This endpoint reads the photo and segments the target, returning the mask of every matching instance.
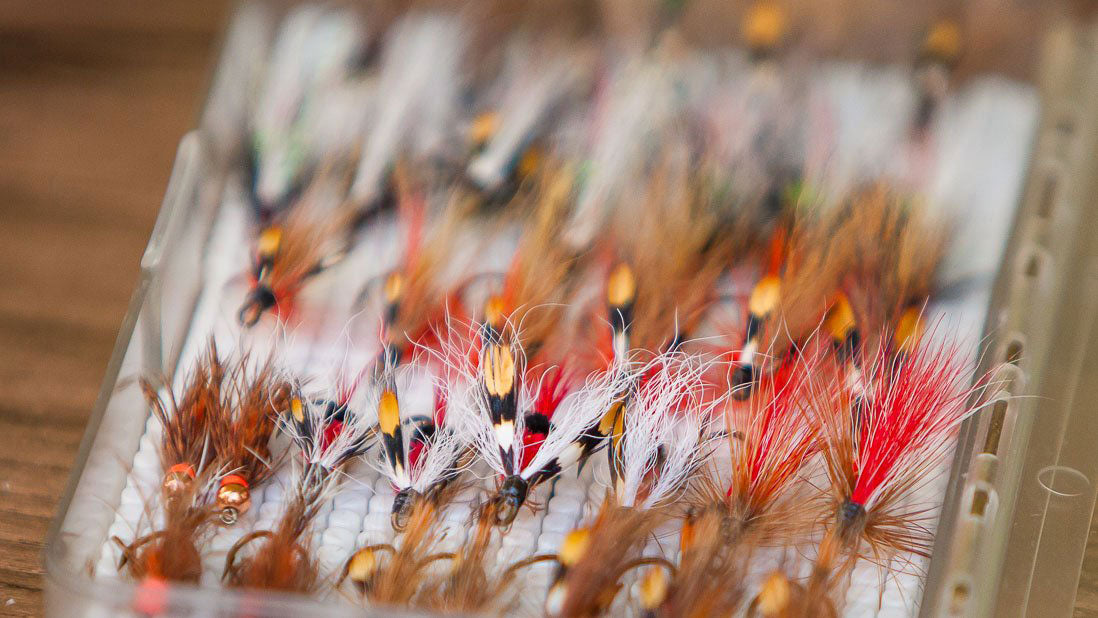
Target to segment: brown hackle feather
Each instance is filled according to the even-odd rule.
[[[520,238],[518,247],[503,281],[500,297],[505,320],[518,330],[514,334],[530,360],[538,359],[538,353],[556,331],[560,331],[561,321],[566,312],[565,304],[572,298],[576,283],[578,253],[561,240],[568,214],[568,209],[572,195],[572,172],[565,168],[552,168],[540,174],[530,199],[527,228]]]
[[[949,240],[948,227],[919,205],[906,202],[902,196],[884,184],[875,184],[856,193],[851,202],[853,228],[863,230],[855,249],[849,274],[843,287],[854,311],[857,326],[866,338],[867,349],[876,349],[879,345],[871,338],[884,330],[895,328],[903,311],[912,306],[921,308],[935,292],[938,271]]]
[[[533,181],[534,189],[529,198],[528,219],[532,224],[524,234],[504,282],[502,298],[508,326],[513,327],[527,360],[528,380],[538,381],[540,375],[551,368],[559,368],[568,373],[570,380],[604,368],[610,356],[609,332],[605,322],[605,295],[601,276],[590,266],[594,259],[563,241],[574,189],[575,170],[566,165],[546,164]]]
[[[931,528],[937,516],[937,503],[916,501],[923,489],[941,474],[960,421],[979,410],[994,384],[982,378],[970,385],[968,368],[961,362],[957,342],[934,343],[928,338],[900,360],[892,358],[884,348],[862,353],[866,361],[867,394],[857,404],[851,392],[843,387],[840,369],[819,371],[820,377],[805,394],[812,421],[818,424],[827,482],[823,524],[826,528],[808,588],[810,598],[828,597],[837,602],[841,592],[834,589],[862,559],[884,569],[898,570],[895,564],[911,557],[929,557],[933,539]],[[843,516],[850,503],[863,507],[857,517]],[[857,422],[852,408],[858,404]]]
[[[737,232],[719,224],[719,219],[712,207],[712,195],[692,181],[688,164],[679,153],[668,153],[651,174],[651,181],[630,199],[637,201],[615,210],[615,244],[620,259],[630,267],[636,279],[636,295],[633,321],[629,328],[631,345],[635,349],[658,353],[673,341],[691,333],[715,299],[714,285],[730,264],[735,250]]]
[[[569,568],[561,582],[564,587],[564,599],[560,616],[594,616],[603,614],[613,602],[622,585],[621,578],[627,574],[631,562],[640,556],[645,543],[659,525],[666,520],[670,512],[666,509],[641,509],[620,507],[608,494],[590,531],[590,541],[579,561]]]
[[[439,571],[438,566],[453,558],[450,554],[437,552],[436,547],[447,533],[441,528],[443,511],[467,483],[456,482],[444,485],[430,495],[417,497],[412,506],[407,523],[392,545],[384,544],[375,547],[376,551],[388,553],[368,582],[358,582],[362,598],[373,604],[397,607],[413,606],[420,607],[425,602],[420,595],[421,591]]]
[[[817,524],[817,511],[806,507],[806,495],[800,483],[819,446],[817,430],[807,419],[804,396],[813,372],[818,370],[817,362],[807,356],[807,349],[797,359],[786,362],[773,373],[760,380],[752,397],[745,401],[730,400],[725,415],[729,464],[715,459],[692,481],[685,498],[692,510],[705,514],[716,509],[723,517],[722,537],[742,557],[736,546],[742,544],[748,553],[754,547],[785,547],[804,537]]]
[[[151,382],[142,379],[141,386],[145,398],[163,428],[159,454],[165,478],[158,495],[160,508],[164,515],[163,527],[127,544],[117,536],[112,539],[122,550],[122,559],[118,568],[136,579],[197,582],[202,572],[201,557],[198,546],[216,511],[211,501],[210,476],[220,463],[212,437],[213,426],[222,414],[222,394],[226,374],[212,337],[206,351],[198,360],[185,381],[182,397],[177,399],[169,388],[164,396],[159,395]],[[169,469],[176,465],[188,466],[190,473],[172,473]]]
[[[442,570],[429,578],[420,596],[418,607],[425,610],[461,613],[501,612],[507,604],[503,598],[495,556],[496,547],[494,543],[498,527],[496,523],[496,501],[486,500],[474,510],[467,536],[464,542],[447,562],[442,563]]]
[[[387,343],[399,350],[404,351],[440,325],[451,315],[463,320],[464,312],[458,290],[444,280],[444,273],[462,241],[466,240],[462,232],[471,213],[469,200],[453,197],[435,217],[430,212],[424,196],[403,173],[398,173],[398,195],[401,216],[406,227],[406,242],[399,273],[403,280],[400,305],[394,319],[386,328]],[[405,168],[398,165],[398,172]]]
[[[227,387],[231,392],[227,393],[218,418],[212,425],[212,441],[221,465],[227,474],[236,474],[244,477],[252,488],[265,481],[273,472],[270,442],[276,428],[278,415],[288,408],[293,389],[291,383],[279,374],[271,357],[257,368],[250,368],[250,355],[244,353],[235,361],[229,371]]]
[[[199,547],[217,517],[217,511],[210,498],[209,479],[201,475],[179,493],[169,494],[167,490],[161,492],[160,503],[164,516],[163,527],[127,544],[117,537],[112,538],[122,551],[122,557],[118,570],[139,581],[149,579],[198,584],[203,569]]]
[[[836,618],[840,615],[833,601],[790,577],[788,573],[780,570],[769,573],[762,583],[756,595],[746,609],[746,617],[751,618]]]
[[[765,322],[762,329],[762,340],[772,363],[784,362],[792,345],[806,341],[820,324],[854,259],[855,240],[860,232],[854,225],[848,205],[805,209],[794,217],[791,224],[780,277],[780,297],[778,307]]]
[[[736,533],[750,532],[759,543],[785,545],[805,531],[811,525],[796,485],[818,448],[818,436],[815,428],[808,422],[803,409],[803,393],[815,367],[815,363],[800,355],[762,381],[755,396],[743,403],[732,401],[726,415],[732,457],[730,482],[725,492],[725,501]]]
[[[297,494],[291,500],[274,530],[255,532],[242,538],[228,553],[223,578],[227,585],[238,588],[252,588],[301,593],[309,593],[317,591],[319,580],[319,567],[310,544],[310,538],[306,533],[317,513],[317,505],[301,494]],[[251,556],[239,558],[237,553],[253,542],[258,545]]]
[[[681,545],[681,555],[666,598],[659,608],[659,615],[698,618],[731,615],[742,605],[746,596],[745,576],[747,563],[743,557],[751,552],[740,551],[748,545],[746,538],[730,542],[728,538],[728,519],[723,509],[710,507],[693,514],[687,515],[694,539],[693,543]]]
[[[487,500],[474,509],[468,533],[463,543],[453,553],[437,552],[421,557],[420,566],[416,575],[421,583],[414,605],[417,609],[430,612],[507,615],[514,611],[521,600],[519,594],[523,589],[519,578],[522,570],[534,564],[555,559],[554,555],[533,555],[506,566],[496,560],[497,542],[497,501]]]
[[[310,531],[319,512],[341,480],[349,463],[367,451],[373,438],[372,428],[360,417],[347,413],[340,425],[328,424],[326,404],[306,400],[302,413],[306,422],[291,416],[281,416],[279,427],[288,434],[299,451],[301,459],[295,465],[292,491],[273,530],[261,530],[242,537],[228,552],[222,578],[229,586],[309,593],[317,591],[319,568],[310,546]],[[243,557],[238,556],[245,549],[252,550],[250,555]]]
[[[225,375],[225,369],[219,357],[214,340],[210,338],[206,353],[200,357],[185,382],[182,397],[177,399],[169,388],[166,397],[161,397],[152,383],[147,380],[141,380],[141,386],[145,399],[163,428],[160,450],[160,458],[165,472],[175,464],[187,464],[197,470],[201,464],[213,461],[215,453],[209,440],[213,423],[221,415],[222,391]]]
[[[343,200],[351,174],[344,164],[328,161],[321,167],[300,199],[271,224],[281,229],[281,241],[276,255],[271,263],[268,284],[279,304],[280,309],[290,309],[293,300],[307,279],[337,260],[347,250],[354,230],[362,214],[348,202]]]
[[[820,542],[810,575],[799,595],[799,613],[792,615],[808,617],[814,615],[812,612],[824,607],[842,607],[844,594],[843,583],[847,581],[858,561],[857,549],[861,542],[857,532],[853,530],[840,531],[838,526],[831,526],[825,532]]]
[[[438,528],[439,520],[438,506],[426,501],[420,501],[414,506],[407,525],[395,545],[395,551],[371,584],[365,596],[374,604],[394,606],[406,606],[411,604],[425,581],[428,569],[434,564],[433,549],[435,545],[441,538],[442,534]]]

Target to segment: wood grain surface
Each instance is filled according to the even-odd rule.
[[[41,551],[46,531],[65,483],[138,272],[138,262],[162,198],[178,139],[194,124],[202,101],[219,36],[228,15],[228,1],[128,2],[118,0],[8,1],[0,3],[0,615],[41,615]],[[1098,617],[1098,545],[1087,549],[1075,615]]]
[[[197,118],[227,11],[227,2],[162,1],[0,1],[0,615],[41,615],[43,539],[66,480],[138,273],[138,263],[162,199],[178,140]]]

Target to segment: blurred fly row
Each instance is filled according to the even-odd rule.
[[[996,394],[995,372],[974,379],[966,347],[928,308],[967,284],[942,274],[955,223],[928,197],[945,125],[938,116],[965,75],[1000,69],[988,53],[1014,22],[1037,15],[1009,9],[997,27],[979,20],[980,2],[934,13],[929,7],[896,12],[911,43],[882,60],[906,61],[886,114],[857,114],[854,146],[839,135],[853,123],[829,93],[839,78],[825,54],[843,55],[835,36],[868,10],[856,2],[835,2],[828,13],[796,3],[768,2],[714,8],[703,2],[640,3],[635,13],[613,1],[582,8],[508,10],[378,10],[366,20],[348,10],[306,6],[288,13],[251,93],[239,179],[252,222],[250,277],[234,325],[244,342],[268,327],[290,332],[312,323],[369,323],[349,336],[370,360],[318,380],[292,364],[276,340],[269,355],[243,346],[229,355],[211,341],[174,384],[145,383],[146,398],[161,426],[162,485],[147,509],[161,514],[154,530],[130,540],[117,538],[121,571],[138,581],[141,611],[159,613],[173,583],[201,583],[209,539],[250,510],[252,493],[282,471],[289,479],[275,524],[240,535],[224,557],[223,586],[339,596],[347,602],[448,614],[840,616],[859,565],[873,565],[881,580],[919,573],[918,559],[929,557],[940,497],[936,488],[960,424]],[[318,516],[335,494],[355,483],[361,463],[392,487],[389,539],[356,547],[336,573],[325,573],[311,540]],[[531,534],[515,521],[555,500],[558,484],[582,474],[593,476],[598,499],[571,507],[569,531],[553,550],[512,557],[498,549],[510,537]],[[298,310],[301,294],[331,272],[353,307],[347,316]],[[364,276],[350,258],[383,225],[401,238],[383,273]],[[703,40],[721,22],[739,47],[715,48]],[[444,514],[461,507],[470,514],[457,539]]]

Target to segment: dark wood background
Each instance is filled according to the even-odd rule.
[[[0,615],[41,615],[42,543],[63,488],[138,273],[139,260],[158,211],[179,139],[196,121],[228,7],[228,2],[84,0],[0,1]]]
[[[228,1],[17,0],[0,2],[0,615],[40,615],[42,596],[41,546],[70,468],[137,275],[139,259],[153,225],[167,181],[177,141],[196,121],[229,7]],[[1088,547],[1077,603],[1077,616],[1098,616],[1098,547]]]

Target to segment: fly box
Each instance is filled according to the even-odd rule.
[[[884,41],[872,63],[803,34],[811,60],[773,56],[788,17],[778,5],[719,13],[742,33],[727,45],[705,10],[656,2],[652,41],[640,46],[562,28],[564,45],[534,18],[508,27],[472,9],[421,6],[410,12],[246,2],[235,13],[199,126],[183,138],[138,282],[45,553],[48,615],[339,616],[427,612],[365,602],[350,560],[364,546],[396,557],[405,536],[393,530],[396,495],[437,495],[412,479],[430,464],[402,462],[407,444],[438,449],[446,433],[470,448],[438,521],[425,573],[446,573],[473,541],[476,512],[513,477],[522,479],[522,501],[487,546],[497,576],[522,589],[507,612],[538,615],[551,608],[570,545],[612,499],[636,513],[680,455],[688,477],[729,462],[717,443],[754,435],[731,421],[712,422],[714,410],[736,405],[688,386],[718,365],[746,373],[750,325],[717,361],[692,351],[724,324],[674,307],[668,340],[641,347],[648,258],[676,247],[591,241],[608,229],[587,222],[619,215],[605,204],[653,195],[659,180],[715,165],[732,187],[757,186],[762,197],[797,187],[800,202],[849,192],[878,179],[909,187],[950,227],[933,294],[917,304],[930,341],[949,337],[982,386],[922,484],[900,502],[926,506],[918,524],[933,542],[928,559],[909,551],[851,565],[832,594],[841,616],[1067,615],[1071,610],[1094,505],[1098,455],[1090,443],[1098,424],[1084,409],[1098,394],[1090,381],[1098,347],[1098,236],[1089,213],[1098,140],[1098,30],[1069,18],[1047,20],[1033,80],[969,74],[930,101],[939,77],[926,63],[952,32],[931,33],[910,67],[898,64]],[[195,581],[151,586],[118,566],[164,537],[164,423],[150,408],[149,389],[164,401],[184,389],[212,340],[225,355],[273,356],[303,392],[322,386],[333,392],[315,448],[327,449],[353,421],[346,414],[369,408],[371,449],[340,467],[340,477],[326,486],[299,544],[317,571],[310,595],[226,585],[241,574],[224,565],[256,560],[256,548],[283,519],[301,473],[317,462],[293,451],[316,393],[292,398],[270,439],[270,475],[230,523],[213,521],[201,536]],[[515,361],[527,370],[536,364],[497,345],[507,327],[528,337],[537,319],[494,322],[492,289],[517,271],[513,258],[539,224],[561,232],[551,240],[580,250],[595,275],[578,278],[552,329],[571,320],[605,335],[604,357],[616,358],[632,344],[655,355],[621,387],[589,378],[552,400],[563,412],[511,422],[486,415],[484,432],[430,414],[463,394],[492,401]],[[439,373],[463,367],[461,344],[402,334],[434,370],[398,374],[385,338],[410,251],[408,186],[419,182],[428,196],[466,190],[480,196],[437,267],[440,279],[463,282],[459,302],[477,309],[447,324],[474,345],[473,391],[450,390],[439,404]],[[639,462],[640,488],[628,489],[629,425],[594,436],[591,421],[565,441],[555,432],[584,414],[582,397],[631,392],[626,409],[661,400],[643,389],[663,376],[705,411],[693,425],[652,425],[652,459]],[[672,590],[688,549],[681,508],[642,538],[605,611],[640,615],[665,566]],[[828,518],[789,548],[761,547],[745,569],[737,612],[771,616],[762,587],[778,585],[786,602],[807,590]],[[272,242],[288,255],[294,205],[303,199],[361,206],[313,245],[336,243],[284,288],[274,283],[264,247]],[[554,165],[573,180],[563,210],[526,221],[499,212],[533,185],[549,196],[556,185],[528,180]],[[752,319],[762,266],[728,264],[709,282],[737,320]],[[516,441],[537,433],[548,464],[525,476],[517,470],[542,460],[480,447],[506,432]],[[646,234],[644,218],[677,199],[669,192],[633,210],[623,236]],[[382,393],[401,388],[400,415],[391,427],[382,397],[339,387],[362,382]],[[627,30],[634,22],[622,3],[608,2],[598,18]],[[795,475],[806,487],[827,484],[824,466],[816,462]],[[552,373],[546,371],[517,405],[537,408]],[[576,320],[580,297],[612,312]],[[909,125],[934,102],[933,116],[914,138]],[[613,268],[614,253],[633,256],[634,272]],[[674,234],[679,219],[669,215],[652,233]],[[791,174],[798,180],[771,192],[769,178]],[[831,302],[815,336],[825,335],[838,302]],[[424,199],[428,219],[452,201]],[[678,487],[652,508],[686,499]],[[791,120],[771,108],[775,103],[802,111]],[[587,8],[570,7],[582,32]],[[693,38],[669,31],[680,17]],[[751,250],[763,254],[781,243],[756,242]],[[569,352],[560,357],[574,366],[586,357]],[[675,450],[690,435],[697,452]],[[535,294],[539,308],[562,304]],[[433,227],[420,240],[440,245]],[[310,178],[338,178],[320,188]],[[436,171],[459,166],[459,178]]]

